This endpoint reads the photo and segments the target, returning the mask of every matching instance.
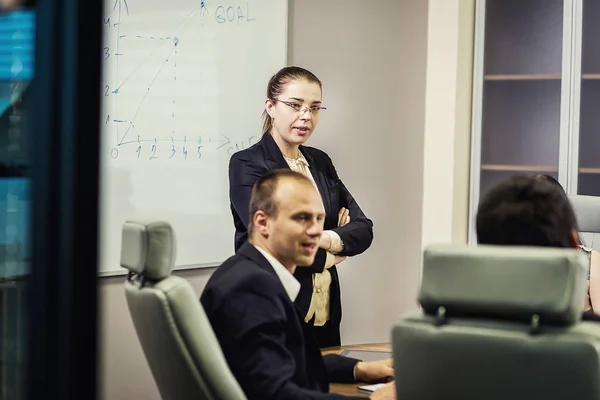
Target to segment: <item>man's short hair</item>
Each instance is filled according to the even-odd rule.
[[[479,205],[476,220],[477,239],[479,244],[500,245],[517,245],[570,248],[574,247],[573,230],[577,230],[577,222],[575,214],[568,197],[560,187],[548,181],[529,176],[514,176],[496,185],[484,196]]]
[[[249,212],[248,233],[249,237],[252,235],[254,226],[253,221],[255,213],[260,210],[270,217],[276,217],[278,212],[279,206],[275,198],[275,193],[279,184],[282,179],[289,179],[313,185],[309,178],[302,174],[289,169],[277,169],[264,174],[254,185],[252,191],[249,207]]]

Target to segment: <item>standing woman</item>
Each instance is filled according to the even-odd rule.
[[[340,286],[336,266],[348,257],[362,253],[370,247],[373,239],[373,223],[365,215],[339,177],[329,156],[321,150],[303,145],[317,127],[322,109],[322,84],[314,74],[305,69],[291,66],[283,68],[269,80],[263,116],[263,134],[261,140],[249,148],[235,153],[230,160],[229,168],[230,200],[235,229],[235,251],[248,239],[247,227],[249,220],[249,204],[253,185],[264,174],[274,169],[289,168],[305,175],[314,182],[322,198],[326,213],[323,233],[314,263],[309,266],[298,266],[294,275],[302,286],[295,302],[321,347],[337,346],[341,345],[340,324],[342,315]]]

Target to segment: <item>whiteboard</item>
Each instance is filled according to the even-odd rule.
[[[171,223],[177,237],[176,269],[183,269],[218,265],[234,253],[234,227],[229,205],[228,162],[232,154],[260,140],[262,114],[267,82],[271,76],[286,64],[288,7],[287,0],[198,1],[194,0],[105,0],[104,19],[102,104],[101,124],[102,128],[100,226],[100,257],[99,276],[125,274],[126,270],[120,267],[121,227],[126,219],[145,218],[165,220]]]

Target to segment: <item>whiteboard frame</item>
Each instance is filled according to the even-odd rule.
[[[284,22],[285,28],[285,48],[284,65],[288,65],[289,59],[289,47],[290,11],[289,0],[282,0],[284,3],[285,13],[287,17]],[[201,269],[215,268],[222,264],[225,260],[214,263],[214,262],[183,265],[176,265],[171,271],[187,271]],[[128,274],[128,270],[119,266],[118,269],[107,271],[98,270],[97,273],[98,278],[117,277],[123,276]],[[98,235],[101,236],[102,222],[98,226]],[[102,208],[99,204],[98,209],[98,214],[100,218]],[[101,259],[100,252],[98,255],[98,260]],[[102,250],[102,246],[99,246],[99,252]],[[101,179],[99,174],[98,180],[100,183]],[[100,267],[100,263],[98,263],[98,267]]]

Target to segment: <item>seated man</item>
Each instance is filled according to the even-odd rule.
[[[576,215],[566,194],[560,187],[547,180],[526,176],[514,176],[496,185],[483,197],[479,204],[476,219],[477,240],[479,244],[494,245],[514,245],[569,248],[578,249],[580,245]],[[586,320],[600,320],[600,317],[591,312],[585,312],[582,318]],[[582,312],[585,304],[589,303],[589,299],[582,299]]]
[[[201,302],[212,325],[233,374],[250,400],[339,399],[348,397],[329,393],[329,383],[361,381],[369,382],[389,380],[393,376],[392,361],[364,362],[337,355],[322,356],[315,340],[311,335],[293,302],[301,285],[292,275],[297,265],[312,265],[323,229],[324,209],[321,198],[313,183],[306,177],[290,170],[277,170],[263,176],[254,186],[250,202],[249,241],[232,257],[224,262],[211,276],[201,297]],[[373,393],[371,399],[395,399],[395,385],[391,383]]]

